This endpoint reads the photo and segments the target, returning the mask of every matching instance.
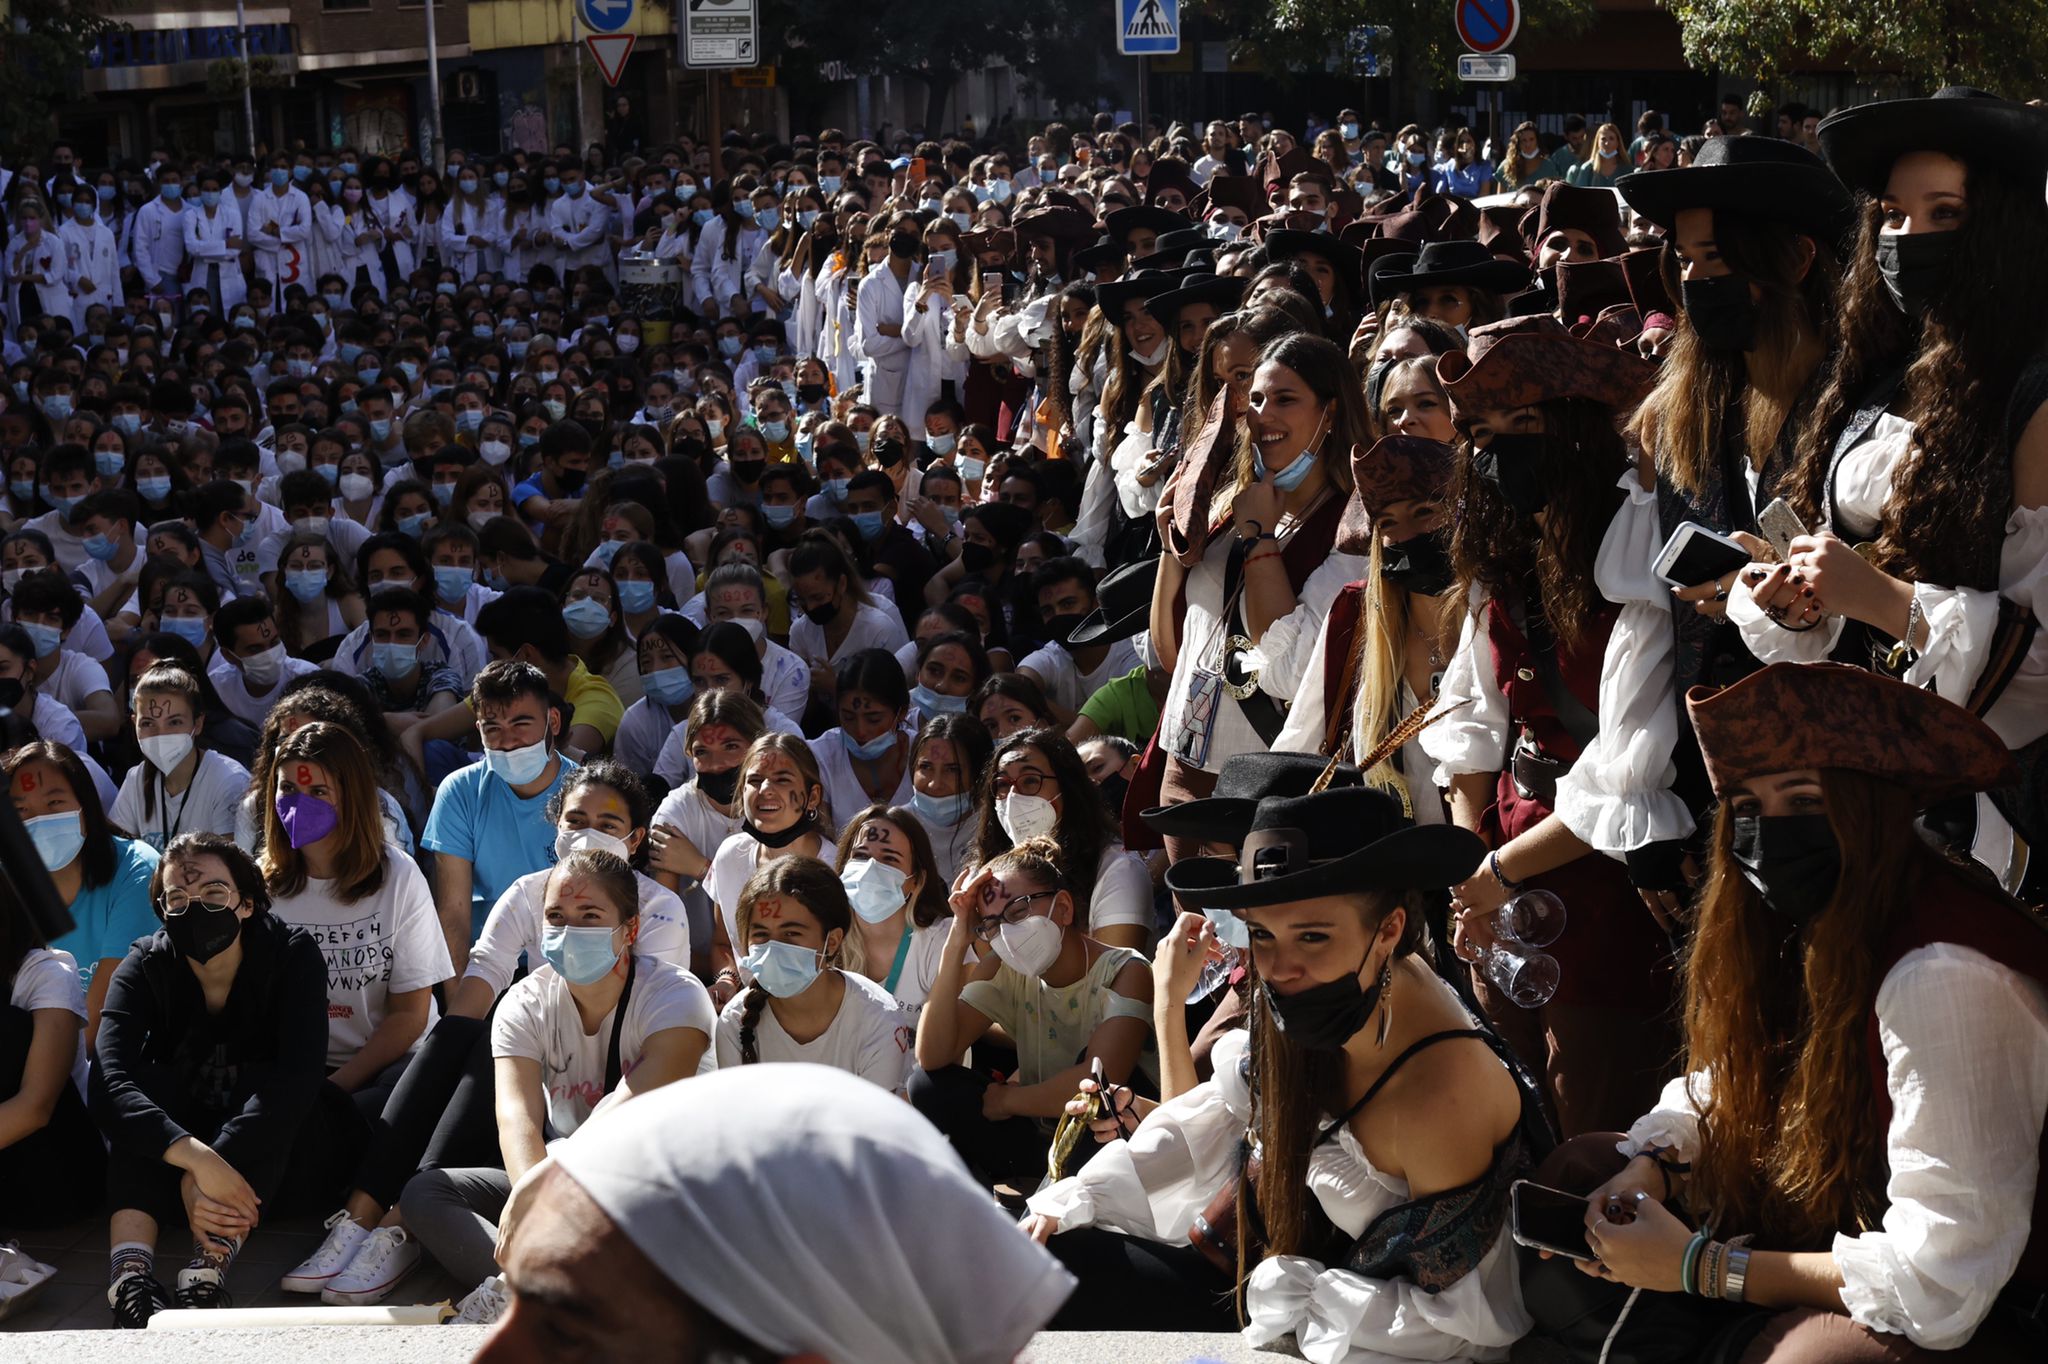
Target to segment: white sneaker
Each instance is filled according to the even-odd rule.
[[[331,1280],[321,1295],[322,1302],[331,1305],[373,1305],[383,1300],[419,1262],[424,1252],[402,1227],[378,1227],[369,1233],[345,1269]]]
[[[279,1286],[282,1291],[297,1293],[319,1293],[347,1267],[371,1232],[340,1210],[326,1221],[327,1234],[315,1252],[281,1280]]]
[[[455,1325],[493,1325],[509,1307],[510,1299],[502,1276],[494,1275],[485,1279],[460,1302],[454,1315],[446,1324]]]

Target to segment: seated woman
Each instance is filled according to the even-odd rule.
[[[1214,1078],[1158,1106],[1125,1142],[1109,1144],[1078,1174],[1034,1194],[1024,1229],[1078,1269],[1082,1285],[1061,1322],[1118,1321],[1121,1329],[1231,1328],[1230,1298],[1243,1278],[1246,1339],[1257,1346],[1291,1333],[1311,1360],[1375,1357],[1499,1360],[1527,1328],[1506,1221],[1509,1187],[1549,1146],[1539,1107],[1504,1043],[1480,1029],[1430,964],[1421,908],[1464,872],[1481,845],[1472,833],[1447,826],[1412,826],[1393,794],[1352,786],[1305,796],[1261,798],[1245,825],[1243,859],[1187,858],[1170,870],[1167,884],[1186,901],[1248,920],[1258,1003],[1250,1033],[1227,1033],[1216,1047]],[[1236,1176],[1241,1190],[1235,1216],[1211,1202]],[[1245,1164],[1247,1128],[1262,1154],[1256,1167]]]
[[[1076,749],[1061,733],[1051,729],[1027,729],[999,742],[976,789],[976,845],[969,865],[985,865],[1018,842],[1043,837],[1053,840],[1066,885],[1073,892],[1085,932],[1100,943],[1143,951],[1153,938],[1156,918],[1152,882],[1143,862],[1125,849]]]
[[[177,1306],[194,1308],[232,1305],[222,1280],[233,1255],[262,1217],[280,1215],[296,1201],[287,1191],[323,1181],[335,1165],[326,1153],[333,1129],[311,1120],[323,1085],[328,1032],[326,974],[322,950],[310,935],[271,916],[263,876],[247,854],[218,834],[187,834],[172,842],[140,899],[162,919],[162,930],[136,944],[111,974],[89,1085],[89,1110],[107,1141],[111,1255],[109,1299],[116,1327],[141,1328],[172,1300],[153,1270],[159,1225],[183,1219],[193,1231],[193,1259],[177,1276]]]
[[[324,671],[287,690],[265,718],[254,750],[249,793],[241,800],[235,833],[236,842],[253,856],[260,856],[273,795],[275,759],[284,739],[314,721],[330,724],[367,739],[374,758],[396,753],[388,732],[381,733],[368,695],[360,680]],[[414,838],[406,810],[394,792],[405,789],[392,767],[404,768],[404,763],[389,760],[375,764],[379,770],[376,796],[386,842],[411,849]]]
[[[325,532],[294,531],[282,546],[279,561],[284,592],[279,594],[274,612],[279,636],[294,656],[305,658],[329,657],[333,649],[320,647],[343,636],[363,622],[366,606]]]
[[[142,760],[124,778],[109,817],[118,833],[140,839],[160,853],[182,832],[234,833],[238,806],[249,785],[249,772],[236,761],[199,744],[206,736],[204,695],[200,678],[174,664],[154,667],[136,682],[131,698],[133,725]]]
[[[1079,899],[1061,870],[1060,850],[1050,838],[1035,835],[985,862],[951,898],[953,914],[940,967],[918,1022],[916,1060],[909,1091],[912,1103],[946,1133],[973,1171],[986,1181],[1034,1186],[1045,1166],[1054,1121],[1098,1059],[1108,1082],[1119,1085],[1141,1070],[1156,1093],[1156,1061],[1152,1046],[1152,972],[1138,952],[1097,941],[1080,926]],[[1017,1045],[1017,1070],[1006,1083],[963,1065],[967,1051],[994,1026]],[[993,949],[979,964],[969,965],[968,954],[980,944]]]
[[[45,948],[30,916],[13,907],[0,916],[0,978],[9,982],[9,1002],[0,1008],[0,1184],[9,1190],[9,1222],[26,1227],[42,1227],[73,1220],[99,1210],[105,1190],[105,1146],[86,1109],[85,989],[71,954]]]
[[[648,833],[648,870],[661,885],[681,896],[689,925],[693,970],[710,975],[713,906],[703,882],[710,872],[712,855],[741,827],[739,783],[741,765],[753,741],[764,731],[760,707],[736,692],[710,692],[692,702],[683,729],[692,764],[692,775],[661,800]]]
[[[2048,1286],[2041,1170],[2048,1091],[2048,938],[1978,865],[1936,849],[1915,824],[1916,812],[1944,799],[2010,785],[2015,764],[1993,730],[1932,692],[1842,665],[1779,663],[1719,692],[1693,688],[1688,707],[1720,808],[1683,981],[1686,1070],[1627,1134],[1588,1135],[1562,1146],[1538,1177],[1558,1189],[1591,1189],[1584,1222],[1594,1259],[1576,1265],[1612,1285],[1590,1285],[1555,1260],[1523,1270],[1539,1333],[1583,1342],[1607,1334],[1631,1287],[1647,1291],[1634,1313],[1663,1322],[1707,1356],[1751,1361],[2022,1360],[2042,1357],[2038,1304]]]
[[[835,865],[856,915],[863,973],[882,984],[914,1020],[938,975],[947,934],[943,926],[950,916],[945,882],[939,876],[928,839],[912,810],[876,805],[863,810],[841,832]]]
[[[966,713],[970,698],[992,675],[988,655],[975,635],[950,630],[926,637],[915,644],[914,684],[910,692],[914,719],[921,720],[944,714]]]
[[[763,665],[751,635],[737,622],[723,622],[704,627],[688,663],[693,690],[700,695],[727,690],[744,696],[763,708],[764,730],[801,737],[803,729],[796,718],[770,705],[762,684]],[[674,786],[687,779],[691,770],[687,741],[682,729],[672,729],[664,741],[654,764],[654,774]]]
[[[426,1169],[405,1184],[400,1207],[422,1244],[462,1283],[482,1285],[498,1272],[494,1257],[498,1220],[517,1180],[546,1155],[549,1140],[568,1137],[634,1097],[708,1069],[715,1017],[707,992],[694,976],[637,948],[642,881],[621,857],[593,846],[568,851],[546,877],[541,944],[532,973],[509,990],[490,1024],[502,1168]],[[467,1303],[463,1321],[490,1322],[505,1305],[500,1293],[487,1288]]]
[[[636,637],[634,653],[642,695],[627,706],[614,739],[613,756],[636,773],[657,774],[657,760],[669,736],[687,720],[695,690],[689,671],[689,658],[697,649],[701,629],[678,614],[658,613]],[[619,581],[623,597],[628,579]]]
[[[1042,689],[1026,675],[1012,672],[1000,672],[989,677],[969,698],[968,713],[975,715],[998,742],[1028,729],[1061,729],[1057,718]]]
[[[459,704],[466,698],[467,686],[456,671],[445,663],[422,658],[422,645],[430,643],[434,612],[423,592],[386,585],[372,593],[366,622],[369,632],[370,656],[358,674],[373,696],[387,726],[394,735],[402,733],[423,719]]]
[[[714,977],[711,986],[714,1000],[722,1006],[751,978],[741,966],[738,945],[743,943],[737,916],[741,894],[756,870],[765,863],[789,857],[822,859],[835,829],[814,756],[803,740],[788,734],[764,733],[749,748],[740,770],[741,827],[714,852],[704,884],[715,908],[711,954]]]
[[[738,940],[749,945],[744,959],[751,983],[722,1009],[717,1028],[718,1065],[722,1068],[761,1062],[800,1061],[843,1069],[900,1094],[910,1067],[911,1022],[883,986],[860,974],[859,943],[851,937],[853,913],[845,888],[829,867],[812,857],[779,857],[752,873],[737,900]]]
[[[835,667],[834,708],[838,724],[810,740],[832,808],[843,810],[863,809],[870,805],[907,803],[911,787],[909,758],[914,732],[905,727],[911,699],[899,665],[891,654],[881,649],[863,649],[840,660]]]
[[[972,856],[977,823],[973,817],[976,791],[994,746],[986,728],[971,715],[940,715],[926,717],[911,751],[912,789],[909,803],[930,842],[942,886],[951,887],[961,866]]]

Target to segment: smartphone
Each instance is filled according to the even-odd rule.
[[[1074,159],[1077,164],[1085,167],[1090,164],[1092,153],[1091,148],[1085,144],[1076,146]]]
[[[1519,1179],[1511,1187],[1511,1212],[1512,1234],[1517,1244],[1583,1261],[1597,1260],[1587,1238],[1584,1221],[1587,1205],[1586,1196],[1571,1194]]]
[[[926,177],[926,163],[923,157],[913,157],[910,162],[908,172],[911,184],[915,186],[921,186]]]
[[[1690,588],[1718,579],[1747,565],[1752,557],[1740,544],[1697,523],[1688,521],[1679,525],[1661,549],[1654,563],[1654,571],[1661,580],[1675,587]]]
[[[1767,506],[1758,518],[1759,529],[1764,538],[1774,547],[1781,562],[1789,561],[1791,539],[1809,534],[1797,513],[1784,498],[1780,497]]]

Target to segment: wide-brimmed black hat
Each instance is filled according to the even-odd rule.
[[[1393,251],[1369,260],[1365,267],[1365,284],[1368,300],[1372,308],[1377,309],[1393,300],[1402,291],[1387,282],[1410,271],[1419,253],[1411,247],[1407,250]],[[1374,244],[1390,239],[1374,239]]]
[[[1212,261],[1216,242],[1203,227],[1184,227],[1166,233],[1157,238],[1153,253],[1132,261],[1132,269],[1177,269],[1187,264],[1191,253],[1204,252],[1204,261]]]
[[[1405,270],[1380,273],[1373,281],[1376,303],[1380,297],[1435,285],[1460,285],[1505,296],[1528,287],[1532,276],[1528,267],[1499,258],[1474,238],[1428,242],[1409,260]]]
[[[1313,753],[1254,750],[1226,759],[1211,796],[1148,809],[1139,818],[1164,835],[1235,845],[1243,841],[1261,799],[1307,796],[1328,765],[1328,758]],[[1363,773],[1353,764],[1339,764],[1332,777],[1332,789],[1363,786]]]
[[[1178,287],[1179,275],[1164,271],[1146,271],[1096,286],[1096,302],[1104,317],[1113,326],[1121,326],[1126,304],[1132,300],[1145,300]]]
[[[1110,237],[1121,242],[1130,231],[1149,228],[1156,234],[1164,234],[1188,227],[1190,221],[1184,214],[1150,206],[1136,206],[1114,210],[1103,221],[1105,230]]]
[[[1262,799],[1253,810],[1236,859],[1198,857],[1176,862],[1166,873],[1167,886],[1187,903],[1201,908],[1251,909],[1373,889],[1444,888],[1468,878],[1487,851],[1479,835],[1451,824],[1411,824],[1397,795],[1373,787],[1350,787],[1301,796]]]
[[[1304,231],[1284,228],[1267,233],[1264,242],[1269,260],[1276,261],[1290,260],[1302,255],[1320,255],[1332,262],[1339,276],[1355,281],[1362,278],[1362,257],[1360,249],[1327,232]]]
[[[1632,172],[1617,179],[1615,187],[1636,214],[1670,231],[1680,210],[1700,208],[1741,213],[1781,222],[1830,245],[1839,241],[1852,222],[1852,200],[1847,188],[1821,158],[1797,144],[1771,137],[1747,136],[1710,138],[1687,167]]]
[[[1106,574],[1096,585],[1097,606],[1078,623],[1061,642],[1065,648],[1086,648],[1131,638],[1147,628],[1158,568],[1158,555],[1144,557]]]
[[[1123,243],[1110,237],[1104,237],[1092,244],[1076,251],[1072,258],[1073,269],[1079,274],[1092,274],[1105,265],[1123,261],[1127,253]]]
[[[1185,276],[1179,287],[1151,298],[1146,305],[1149,312],[1170,330],[1177,324],[1177,314],[1182,308],[1197,304],[1207,304],[1214,307],[1219,314],[1234,311],[1241,301],[1249,283],[1246,279],[1199,273]]]
[[[2048,110],[2006,100],[1974,88],[1951,85],[1929,98],[1884,101],[1852,107],[1821,120],[1819,134],[1826,160],[1847,187],[1877,196],[1883,194],[1892,164],[1906,152],[1928,150],[1979,162],[2022,183],[2037,194],[2048,175]]]

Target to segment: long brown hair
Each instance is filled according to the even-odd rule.
[[[292,769],[297,762],[317,763],[326,769],[334,785],[340,847],[335,861],[334,895],[342,904],[352,904],[378,891],[385,878],[386,841],[375,773],[365,749],[348,729],[318,720],[296,730],[280,744],[271,767],[272,786],[264,792],[262,868],[267,887],[275,900],[303,893],[309,877],[304,853],[292,846],[276,811],[275,773]]]
[[[1841,270],[1829,248],[1783,224],[1751,213],[1714,212],[1715,247],[1735,272],[1759,288],[1755,342],[1749,356],[1712,350],[1702,344],[1686,312],[1680,311],[1677,331],[1657,383],[1628,425],[1632,440],[1655,455],[1660,475],[1681,491],[1695,497],[1717,482],[1724,416],[1739,393],[1742,407],[1745,451],[1752,468],[1760,468],[1787,425],[1813,398],[1812,376],[1823,360]],[[1675,252],[1666,245],[1662,266],[1668,290],[1675,299],[1680,293]]]
[[[1616,480],[1633,462],[1616,427],[1613,409],[1584,399],[1560,399],[1540,404],[1552,442],[1542,455],[1544,483],[1552,490],[1545,525],[1540,529],[1517,514],[1489,482],[1476,474],[1469,449],[1458,462],[1451,501],[1461,509],[1451,542],[1460,599],[1468,599],[1475,583],[1496,598],[1523,591],[1532,581],[1540,594],[1541,613],[1562,652],[1585,638],[1602,600],[1594,579],[1595,561],[1605,532],[1623,497]]]
[[[1829,903],[1808,928],[1803,951],[1784,920],[1766,907],[1731,858],[1732,819],[1724,802],[1717,823],[1711,870],[1682,972],[1686,1074],[1705,1072],[1708,1092],[1701,1107],[1702,1138],[1687,1193],[1692,1210],[1714,1226],[1741,1227],[1763,1242],[1791,1249],[1823,1249],[1833,1234],[1877,1226],[1885,1177],[1884,1133],[1872,1118],[1867,1022],[1880,983],[1878,949],[1890,939],[1931,865],[1947,865],[1911,829],[1915,803],[1909,790],[1865,775],[1827,768],[1820,773],[1828,818],[1841,848],[1841,874]]]
[[[2038,186],[1966,161],[1969,210],[1955,245],[1956,266],[1932,307],[1917,321],[1901,315],[1888,296],[1875,260],[1883,209],[1867,195],[1859,195],[1860,227],[1844,276],[1833,368],[1800,437],[1802,462],[1789,496],[1809,526],[1820,526],[1833,445],[1880,374],[1905,363],[1902,412],[1915,423],[1913,454],[1894,478],[1872,559],[1884,571],[1918,581],[1995,589],[2003,527],[2012,505],[2008,403],[2019,373],[2048,343],[2048,260],[2035,245],[2048,237],[2048,210]]]
[[[1334,413],[1319,449],[1326,476],[1336,495],[1348,495],[1354,488],[1349,455],[1354,445],[1371,445],[1370,422],[1361,384],[1343,349],[1322,336],[1290,331],[1265,346],[1258,364],[1276,364],[1296,374],[1320,402],[1334,402]],[[1237,493],[1255,481],[1253,423],[1240,422],[1232,474],[1228,487],[1219,479],[1212,501],[1211,517],[1225,517]]]

